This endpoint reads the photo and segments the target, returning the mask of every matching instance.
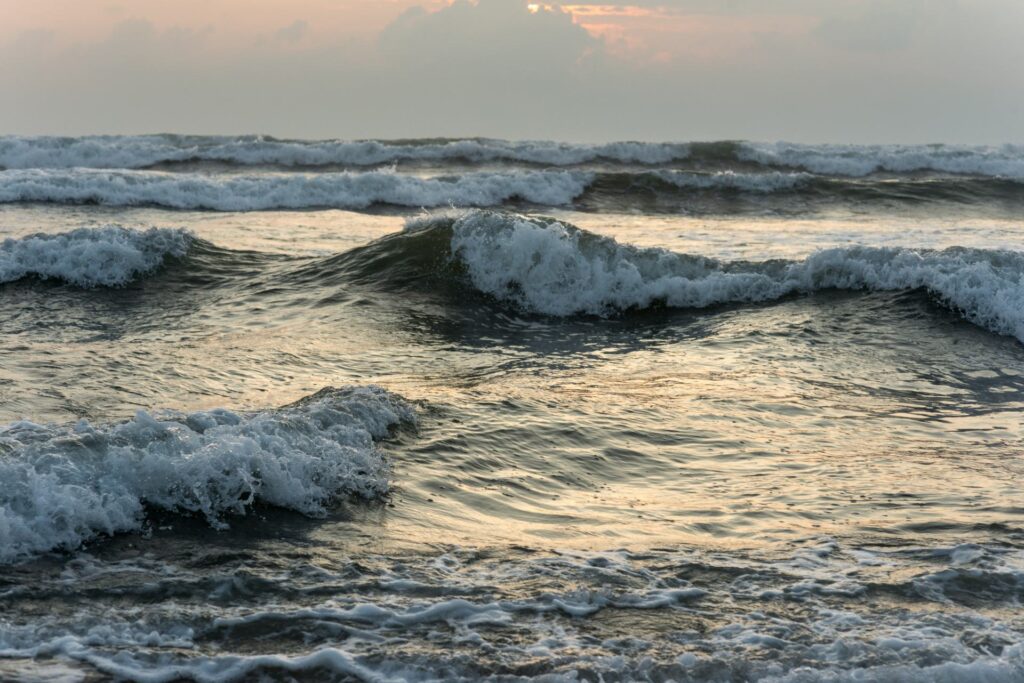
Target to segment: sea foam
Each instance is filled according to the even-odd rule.
[[[96,535],[142,529],[145,506],[203,515],[213,527],[224,528],[226,515],[243,514],[256,502],[289,508],[311,516],[322,515],[329,503],[342,496],[378,497],[388,490],[389,464],[373,442],[386,436],[390,427],[415,420],[413,409],[398,397],[376,386],[325,390],[288,408],[251,414],[221,410],[153,415],[140,410],[131,421],[99,426],[83,420],[72,426],[52,426],[21,420],[0,429],[0,563],[8,563],[53,549],[72,549]]]
[[[18,238],[9,238],[0,243],[0,283],[15,281],[27,277],[52,278],[85,287],[122,285],[159,267],[167,257],[184,257],[193,241],[192,234],[183,229],[153,228],[142,230],[113,226],[86,228],[56,234],[36,234]]]
[[[924,288],[975,324],[1024,341],[1024,254],[1018,252],[955,248],[938,251],[894,248],[851,247],[820,250],[802,261],[730,262],[650,248],[642,249],[553,220],[486,211],[471,211],[452,221],[451,253],[463,263],[473,285],[482,292],[535,313],[558,316],[578,314],[602,315],[659,304],[683,308],[698,308],[727,303],[772,301],[793,294],[830,289],[861,290],[907,290]],[[412,223],[412,229],[429,224],[429,220]]]
[[[565,171],[519,171],[470,173],[453,177],[426,178],[404,175],[391,171],[231,175],[75,169],[6,171],[0,174],[0,203],[22,202],[93,203],[112,206],[154,205],[180,209],[205,209],[227,211],[315,208],[326,207],[360,209],[376,204],[418,207],[435,207],[453,204],[467,206],[494,206],[513,199],[554,206],[567,204],[584,192],[593,179],[593,173]]]

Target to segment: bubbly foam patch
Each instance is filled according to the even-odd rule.
[[[997,177],[1024,178],[1024,145],[984,146],[914,145],[810,145],[779,142],[775,143],[743,143],[736,152],[739,159],[764,165],[796,167],[820,174],[862,176],[877,172],[905,173],[921,171],[929,171]]]
[[[159,135],[142,136],[31,137],[0,136],[0,166],[13,169],[44,168],[143,168],[157,164],[187,161],[212,161],[242,165],[314,166],[340,165],[365,166],[408,161],[466,160],[475,162],[506,161],[565,166],[597,161],[648,164],[665,163],[686,158],[689,152],[688,144],[621,142],[593,145],[538,141],[514,141],[479,139],[411,142],[325,140],[321,141],[280,140],[259,136],[218,137]]]
[[[374,499],[388,490],[389,466],[373,440],[385,437],[390,426],[415,420],[412,408],[396,396],[374,386],[325,390],[291,407],[253,414],[241,414],[222,409],[185,414],[173,413],[157,416],[141,411],[129,422],[96,426],[84,420],[70,427],[17,422],[0,429],[0,562],[7,563],[53,549],[72,549],[96,535],[141,529],[146,504],[166,510],[202,514],[212,526],[223,528],[227,514],[244,514],[256,501],[287,508],[313,516],[321,515],[333,500],[349,494]]]
[[[0,243],[0,282],[9,282],[32,276],[57,279],[83,287],[122,285],[159,267],[167,257],[184,257],[193,239],[188,231],[180,229],[153,228],[142,230],[113,226],[97,228],[83,228],[68,232],[55,234],[37,234],[19,238],[9,238]]]
[[[867,567],[830,539],[801,539],[816,545],[798,551],[791,561],[700,550],[532,553],[450,548],[440,555],[388,557],[363,556],[330,568],[296,560],[256,576],[253,565],[174,567],[142,556],[110,565],[86,558],[72,560],[48,586],[44,579],[16,599],[30,601],[77,584],[89,586],[88,607],[63,614],[29,613],[0,631],[0,657],[43,660],[55,656],[124,679],[229,681],[334,675],[370,680],[437,680],[507,680],[510,668],[523,673],[514,680],[564,681],[593,680],[644,681],[1020,681],[1024,671],[1020,624],[1010,602],[986,615],[954,604],[938,605],[906,597],[904,581],[922,568],[920,552],[879,548],[885,568]],[[831,589],[852,579],[866,581],[860,593]],[[145,596],[146,608],[123,604],[127,596]],[[1007,548],[982,548],[981,555],[1008,555]],[[240,589],[217,597],[214,584]],[[175,598],[161,602],[153,600],[161,591]],[[294,647],[293,634],[301,634],[302,646]],[[116,595],[113,608],[103,599]]]
[[[113,206],[153,205],[182,209],[203,209],[235,211],[329,207],[359,209],[378,204],[419,207],[435,207],[455,204],[466,206],[494,206],[515,198],[545,205],[565,205],[583,193],[594,177],[591,173],[563,171],[530,171],[484,172],[441,178],[423,178],[382,171],[299,174],[212,175],[142,171],[104,171],[76,169],[7,171],[0,178],[0,203],[36,201],[62,203],[95,203]]]
[[[937,251],[890,248],[851,247],[822,250],[799,262],[731,263],[659,249],[641,249],[555,221],[494,212],[473,211],[454,219],[451,250],[465,265],[473,285],[481,291],[532,312],[558,316],[578,314],[608,315],[613,312],[659,304],[683,308],[700,308],[723,303],[772,301],[794,293],[809,293],[826,289],[863,290],[907,290],[924,288],[979,326],[1024,340],[1024,253],[960,248]]]

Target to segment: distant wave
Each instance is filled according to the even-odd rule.
[[[360,172],[220,174],[81,169],[31,170],[0,171],[0,203],[43,202],[67,204],[92,203],[110,206],[152,205],[170,208],[228,211],[335,208],[362,210],[377,205],[425,208],[449,206],[496,207],[516,200],[543,206],[577,206],[616,210],[731,212],[758,210],[807,210],[814,205],[927,202],[988,203],[997,207],[1024,203],[1024,183],[1016,179],[964,177],[886,178],[828,178],[801,171],[715,172],[654,169],[637,172],[510,169],[498,172],[476,172],[425,178],[384,169]],[[791,194],[814,204],[794,204],[787,201]],[[749,200],[737,205],[733,198],[745,195]]]
[[[153,228],[142,230],[113,226],[95,228],[83,228],[59,234],[36,234],[18,238],[9,238],[0,243],[0,284],[28,277],[60,280],[82,287],[111,286],[123,285],[140,276],[154,271],[169,257],[181,258],[185,255],[194,239],[188,231],[181,229]]]
[[[243,514],[257,502],[291,509],[313,516],[321,515],[332,501],[347,495],[375,498],[388,490],[389,465],[374,443],[397,424],[416,420],[412,408],[399,397],[373,386],[324,390],[293,405],[277,410],[244,415],[223,409],[153,416],[140,410],[131,421],[109,425],[93,425],[83,420],[72,426],[54,426],[21,421],[0,428],[0,563],[8,563],[54,549],[72,549],[94,536],[141,529],[145,506],[202,515],[212,526],[224,528],[226,515]]]
[[[590,173],[563,171],[538,171],[481,172],[441,178],[423,178],[386,171],[291,174],[220,175],[169,173],[146,171],[110,171],[77,169],[9,171],[0,173],[0,203],[21,202],[90,203],[114,206],[153,205],[181,209],[205,209],[225,211],[313,208],[336,208],[361,209],[377,204],[414,207],[463,206],[496,206],[513,199],[551,206],[565,205],[584,192],[594,177]]]
[[[1024,179],[1024,145],[979,146],[929,145],[806,145],[780,142],[776,143],[742,143],[737,146],[735,155],[739,160],[753,162],[764,166],[800,168],[817,174],[845,176],[864,176],[878,172],[901,173],[932,171],[955,174]]]
[[[771,169],[799,169],[822,175],[859,177],[879,173],[900,174],[926,172],[1024,179],[1024,145],[971,146],[961,145],[820,145],[734,141],[704,142],[617,142],[602,144],[578,144],[549,141],[511,141],[485,138],[401,140],[292,140],[261,136],[211,136],[147,135],[137,136],[38,137],[0,136],[0,169],[62,168],[141,169],[164,165],[207,162],[236,166],[263,166],[289,168],[378,166],[406,162],[442,164],[448,162],[483,163],[494,162],[566,167],[586,164],[663,166],[671,164],[687,170],[750,170],[750,166]]]
[[[684,159],[688,154],[688,145],[635,142],[619,142],[604,144],[577,144],[543,141],[510,141],[490,139],[470,139],[319,141],[283,140],[261,136],[199,136],[152,135],[142,136],[35,137],[0,136],[0,167],[13,169],[86,167],[135,169],[176,162],[209,161],[240,165],[264,165],[290,167],[315,166],[371,166],[407,161],[517,162],[556,166],[567,166],[599,161],[616,163],[659,164]]]

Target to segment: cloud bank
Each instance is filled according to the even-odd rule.
[[[434,1],[298,0],[288,4],[210,0],[208,10],[184,2],[176,13],[163,5],[160,15],[143,12],[150,2],[115,6],[96,0],[79,0],[74,11],[96,10],[77,26],[49,21],[68,0],[39,0],[33,14],[14,0],[0,0],[7,21],[0,21],[0,89],[7,104],[0,111],[0,132],[31,134],[180,132],[195,133],[261,133],[299,137],[406,137],[479,135],[516,138],[687,140],[733,138],[847,142],[1018,142],[1024,140],[1024,59],[1024,4],[1016,0],[839,0],[677,0],[527,5],[523,0]]]

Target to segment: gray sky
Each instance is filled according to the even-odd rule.
[[[529,6],[525,0],[289,0],[181,0],[173,3],[156,0],[0,0],[0,132],[27,134],[144,133],[265,133],[279,136],[363,138],[484,135],[511,138],[686,140],[736,138],[814,142],[1024,142],[1024,0],[633,0],[628,4],[573,3]]]

